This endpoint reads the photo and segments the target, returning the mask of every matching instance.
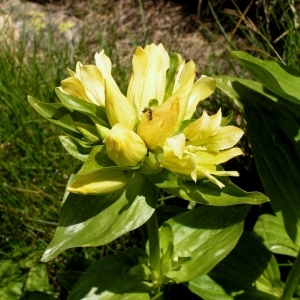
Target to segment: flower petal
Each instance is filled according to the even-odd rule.
[[[197,165],[198,164],[212,164],[217,165],[225,162],[231,159],[236,156],[244,154],[240,148],[232,148],[219,152],[219,153],[204,151],[199,151],[195,152],[196,155],[194,159]]]
[[[108,157],[118,165],[121,166],[136,166],[140,163],[147,153],[147,149],[145,144],[141,138],[136,133],[131,130],[127,129],[123,124],[119,123],[113,126],[108,137],[104,141],[107,151]]]
[[[214,91],[216,86],[216,82],[213,78],[203,75],[194,83],[191,94],[188,100],[188,103],[184,118],[184,120],[190,119],[193,115],[199,102],[205,99],[211,95]]]
[[[242,129],[232,126],[224,126],[226,127],[221,127],[221,130],[216,133],[215,135],[208,137],[205,139],[201,140],[200,145],[205,147],[208,149],[206,150],[217,151],[227,149],[233,147],[240,139],[244,133]]]
[[[93,103],[92,101],[87,95],[85,87],[81,81],[78,78],[74,77],[70,77],[61,81],[61,89],[62,91],[71,95],[87,101],[91,103]]]
[[[101,71],[103,78],[107,80],[111,83],[117,87],[117,85],[111,74],[112,66],[112,64],[110,59],[107,55],[106,57],[105,53],[103,49],[100,53],[96,53],[95,56],[95,61],[97,68]]]
[[[166,72],[169,67],[169,55],[161,44],[158,46],[152,44],[145,47],[144,49],[138,46],[134,54],[132,62],[133,68],[133,74],[130,80],[127,92],[127,96],[131,103],[135,103],[138,110],[140,111],[149,106],[149,101],[152,99],[157,99],[160,105],[163,102],[166,85]]]
[[[67,189],[69,191],[73,193],[84,194],[101,194],[110,193],[119,189],[126,185],[127,181],[125,176],[124,171],[116,170],[108,170],[105,168],[95,172],[84,175],[78,175]]]
[[[161,105],[154,109],[144,113],[140,122],[137,132],[144,141],[150,150],[155,150],[157,146],[163,146],[167,138],[171,136],[174,131],[179,112],[179,102],[176,100],[168,100]]]
[[[186,110],[188,104],[188,100],[190,96],[192,89],[194,81],[195,75],[195,64],[191,61],[186,64],[184,64],[182,68],[180,66],[179,70],[180,69],[175,79],[175,83],[172,94],[171,99],[178,98],[180,102],[180,111],[177,122],[176,126],[175,131],[179,129],[183,120]]]
[[[118,123],[121,123],[129,129],[131,130],[135,130],[137,121],[136,113],[132,105],[129,101],[121,92],[118,87],[117,87],[109,81],[105,81],[105,92],[106,102],[105,107],[107,116],[111,126],[113,126]]]
[[[92,100],[92,102],[101,106],[105,106],[104,87],[104,80],[103,76],[100,71],[96,66],[92,65],[84,65],[79,67],[80,69],[80,78],[86,89],[88,97]]]

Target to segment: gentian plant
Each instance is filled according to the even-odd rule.
[[[43,256],[43,261],[48,261],[68,248],[104,245],[141,226],[146,228],[148,241],[144,249],[134,248],[106,257],[91,265],[78,280],[69,295],[70,299],[164,299],[171,284],[185,283],[206,274],[222,260],[236,245],[243,231],[243,222],[252,204],[260,204],[269,200],[266,196],[258,192],[245,192],[231,182],[227,176],[238,176],[238,172],[224,170],[221,164],[242,153],[241,149],[235,146],[243,134],[242,130],[230,124],[231,117],[222,117],[221,108],[216,114],[209,116],[205,111],[199,119],[193,118],[197,105],[213,93],[217,84],[213,78],[203,75],[197,80],[193,61],[185,62],[178,53],[168,54],[162,45],[151,44],[143,48],[137,47],[132,60],[133,73],[129,81],[126,97],[120,90],[111,73],[112,63],[103,50],[95,55],[95,65],[84,65],[77,63],[75,72],[69,70],[70,77],[62,81],[56,92],[59,101],[55,103],[43,103],[30,96],[29,101],[36,111],[63,130],[64,134],[60,139],[65,149],[80,162],[70,177],[62,203],[59,221],[54,237]],[[193,203],[189,207],[170,211],[158,227],[157,215],[161,213],[163,194],[172,195]]]

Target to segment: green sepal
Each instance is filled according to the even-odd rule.
[[[157,204],[158,192],[154,185],[149,184],[148,180],[137,171],[128,184],[123,188],[111,193],[102,195],[83,195],[65,192],[64,198],[60,212],[59,223],[53,239],[44,254],[42,260],[48,261],[67,249],[82,246],[97,246],[106,244],[112,241],[126,233],[139,227],[147,221],[153,213]],[[70,178],[69,182],[73,181],[74,175]]]
[[[149,174],[149,175],[158,173],[162,170],[161,163],[161,162],[163,158],[163,150],[161,147],[157,147],[156,151],[154,152],[149,151],[147,157],[146,155],[143,161],[142,161],[140,169],[143,174]]]
[[[93,148],[93,146],[88,142],[84,140],[73,138],[75,137],[67,136],[59,136],[60,140],[63,146],[68,152],[70,154],[76,158],[82,161],[85,161],[88,157]]]
[[[225,126],[227,125],[231,122],[233,115],[232,111],[228,116],[222,118],[220,126],[221,124],[221,126]]]
[[[258,81],[271,91],[276,94],[286,99],[295,103],[300,104],[300,72],[296,70],[286,66],[278,63],[274,61],[269,61],[258,59],[245,52],[239,51],[233,51],[232,54],[245,69]]]
[[[207,273],[221,261],[234,248],[240,237],[243,231],[244,220],[250,208],[250,205],[236,205],[224,207],[218,207],[203,205],[190,211],[180,214],[169,220],[165,223],[172,229],[174,249],[173,263],[173,269],[164,275],[176,282],[185,282],[199,276]],[[177,258],[182,258],[181,261]]]
[[[127,274],[124,275],[124,270],[133,270],[137,263],[138,257],[133,255],[133,253],[120,252],[115,255],[105,257],[99,261],[91,265],[80,278],[70,293],[68,299],[71,300],[75,300],[91,298],[95,300],[109,300],[113,299],[118,300],[126,299],[131,300],[150,300],[152,295],[156,294],[157,290],[156,286],[150,282],[145,281],[137,277],[135,279]]]
[[[265,214],[260,215],[256,223],[255,222],[254,233],[262,239],[263,243],[271,252],[279,254],[297,257],[299,251],[299,247],[298,247],[292,242],[285,229],[284,225],[279,218],[273,215]]]
[[[170,66],[167,72],[166,77],[167,77],[165,94],[164,99],[164,101],[168,100],[172,93],[175,82],[175,77],[177,73],[177,71],[179,67],[179,61],[178,54],[174,53],[171,53],[170,56]]]
[[[189,287],[193,292],[207,300],[224,299],[260,299],[277,300],[281,299],[284,286],[280,279],[280,272],[275,258],[269,250],[255,237],[251,234],[244,232],[238,243],[231,253],[223,260],[206,276],[202,276],[194,279],[189,282]]]
[[[90,103],[84,100],[71,95],[67,94],[63,92],[58,88],[56,88],[55,91],[58,97],[63,104],[63,105],[72,110],[74,110],[82,113],[90,117],[93,121],[93,122],[101,125],[105,127],[110,127],[109,124],[104,107],[95,105],[94,103]]]
[[[84,138],[85,139],[91,143],[91,144],[102,143],[102,139],[101,141],[100,138],[98,134],[98,132],[94,124],[91,124],[79,122],[75,121],[74,124],[77,128],[82,134]]]
[[[73,137],[78,138],[83,138],[81,133],[74,124],[71,111],[59,103],[44,103],[28,95],[28,101],[32,106],[41,116],[45,118],[50,122],[56,125],[60,128],[67,134]]]
[[[261,204],[269,201],[269,199],[263,194],[259,192],[246,192],[235,185],[226,177],[218,177],[218,180],[222,182],[225,186],[222,189],[207,179],[198,180],[196,183],[192,181],[185,181],[179,176],[165,169],[156,175],[148,176],[155,185],[169,193],[189,201],[194,201],[202,204],[206,204],[218,206],[223,206],[237,204]]]

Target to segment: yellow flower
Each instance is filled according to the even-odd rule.
[[[222,188],[224,185],[213,176],[238,176],[237,171],[221,171],[217,170],[217,165],[225,162],[234,157],[243,154],[240,148],[232,148],[239,140],[243,134],[242,130],[233,126],[221,126],[222,116],[220,109],[218,113],[210,117],[204,112],[201,118],[191,123],[179,134],[169,138],[164,146],[164,157],[162,161],[162,166],[174,172],[182,175],[186,175],[195,181],[201,178],[206,177]]]
[[[147,174],[159,172],[161,168],[165,168],[183,176],[195,180],[206,177],[221,187],[224,186],[213,176],[236,176],[237,172],[218,171],[216,166],[243,152],[238,148],[232,148],[238,141],[242,134],[241,130],[232,126],[221,126],[222,115],[220,110],[216,115],[210,117],[204,112],[202,117],[183,128],[183,121],[191,119],[199,102],[203,100],[212,94],[216,85],[214,79],[203,75],[195,82],[195,64],[191,61],[186,63],[179,54],[169,55],[162,45],[151,44],[143,48],[137,47],[132,60],[133,72],[129,82],[126,96],[122,93],[111,75],[111,61],[105,54],[103,50],[95,56],[96,65],[84,65],[77,63],[76,72],[69,71],[70,77],[62,81],[61,88],[63,92],[80,98],[96,105],[104,107],[110,127],[107,128],[100,124],[94,123],[100,139],[105,145],[108,157],[118,166],[132,167],[141,166],[141,171]],[[87,192],[82,184],[85,178],[80,181],[81,187],[76,188],[76,192]],[[97,177],[101,181],[105,178]],[[94,183],[88,187],[95,187]],[[102,187],[97,189],[98,193]],[[115,186],[115,180],[112,185]]]
[[[147,153],[147,149],[145,144],[141,137],[135,133],[131,130],[128,129],[123,125],[119,123],[112,127],[110,134],[104,141],[106,145],[107,152],[110,159],[114,161],[117,165],[122,166],[136,166],[144,158]]]

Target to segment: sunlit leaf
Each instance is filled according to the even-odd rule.
[[[112,193],[101,195],[80,195],[66,192],[60,213],[59,224],[54,237],[43,256],[43,260],[47,261],[51,259],[68,248],[83,246],[97,246],[106,244],[128,232],[139,227],[147,221],[154,211],[157,201],[157,191],[153,185],[149,184],[141,174],[137,172],[133,177],[126,187]]]
[[[190,201],[194,201],[203,204],[208,204],[218,206],[223,206],[237,204],[261,204],[270,200],[265,195],[259,192],[246,192],[234,185],[228,178],[222,177],[218,177],[218,180],[222,182],[225,186],[224,188],[220,188],[209,180],[207,179],[198,180],[196,183],[192,181],[184,181],[177,175],[164,169],[161,173],[148,177],[160,188],[162,188],[169,193]]]
[[[295,246],[295,245],[291,240],[285,230],[284,226],[276,216],[271,215],[267,214],[262,214],[259,218],[256,223],[254,229],[255,234],[261,238],[262,238],[264,244],[271,252],[279,254],[287,255],[295,257],[298,255],[299,248]]]
[[[189,287],[193,292],[207,300],[217,300],[216,296],[219,295],[220,299],[257,299],[279,300],[283,291],[283,284],[280,279],[280,274],[275,257],[264,246],[259,240],[249,233],[244,232],[237,245],[229,255],[223,260],[206,276],[202,276],[194,279],[189,282]],[[211,289],[215,292],[210,294]]]
[[[233,51],[232,54],[245,69],[258,81],[266,87],[271,91],[280,96],[293,102],[300,104],[300,72],[296,70],[283,65],[278,63],[274,61],[269,61],[258,59],[250,55],[245,52],[239,51]]]
[[[113,256],[108,256],[93,264],[86,271],[80,278],[69,295],[69,300],[80,300],[84,299],[103,300],[121,300],[125,299],[132,300],[150,300],[150,294],[154,289],[151,283],[130,277],[130,279],[126,279],[126,271],[131,269],[138,263],[138,257],[134,257],[132,254],[124,253],[119,253]]]
[[[174,255],[173,264],[180,257],[189,257],[190,259],[186,261],[180,266],[167,273],[166,276],[177,282],[183,282],[188,281],[194,278],[207,273],[227,255],[234,248],[242,233],[244,220],[250,207],[247,205],[240,205],[221,207],[203,205],[190,211],[180,214],[169,220],[165,223],[172,229],[174,249]]]

